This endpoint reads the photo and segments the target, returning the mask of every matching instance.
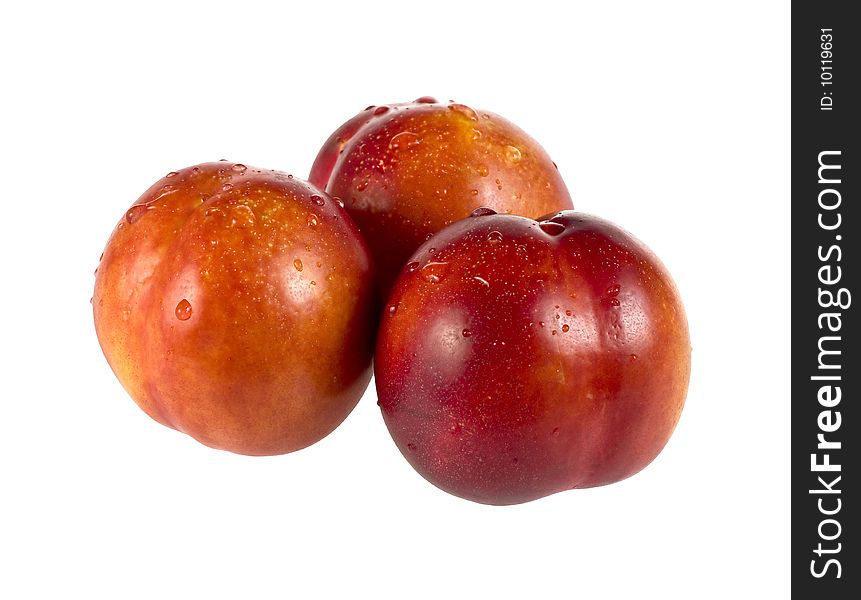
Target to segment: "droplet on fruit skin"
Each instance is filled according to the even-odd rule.
[[[618,295],[620,291],[620,286],[617,284],[615,284],[611,286],[606,290],[607,295],[612,296],[616,296]]]
[[[175,309],[175,317],[181,321],[187,321],[192,315],[192,307],[190,303],[187,299],[182,299],[177,305]]]
[[[415,451],[417,447],[414,443],[410,442],[407,444],[407,448],[411,451]]]
[[[630,356],[630,360],[631,362],[635,362],[638,360],[638,356],[635,354],[631,354]]]
[[[570,329],[569,325],[567,324],[563,324],[562,328],[561,328],[563,333],[567,333]]]
[[[333,197],[333,200],[337,203],[340,208],[344,208],[344,202],[338,197]]]
[[[429,262],[420,270],[426,282],[433,284],[436,284],[442,281],[446,276],[449,266],[447,262]]]
[[[484,165],[479,165],[477,168],[477,172],[479,176],[484,177],[488,176],[489,172],[489,169]]]
[[[311,212],[308,216],[307,220],[307,224],[312,227],[316,227],[318,224],[318,218],[316,214],[312,213]]]
[[[473,129],[472,136],[471,140],[472,139],[473,141],[477,141],[481,139],[482,135],[481,131],[477,129]]]
[[[255,226],[256,218],[254,212],[250,207],[244,204],[240,204],[231,208],[230,213],[230,226],[242,228],[251,227]]]
[[[496,230],[493,230],[487,234],[487,241],[491,243],[500,243],[503,239],[502,233]]]
[[[558,235],[564,232],[566,228],[563,224],[551,221],[543,221],[539,223],[539,228],[545,233],[549,235],[554,236]]]
[[[411,262],[406,265],[406,269],[409,273],[413,273],[414,272],[418,269],[419,263],[417,262]]]
[[[522,157],[521,151],[515,146],[509,145],[505,147],[505,159],[512,163],[516,163],[520,161]]]
[[[464,328],[462,331],[462,335],[464,338],[468,338],[472,336],[472,332],[467,328]]]
[[[129,224],[133,224],[139,220],[151,207],[143,204],[133,206],[127,211],[125,215],[125,219]]]
[[[295,258],[293,262],[294,267],[297,271],[301,272],[303,269],[303,264],[300,258]]]
[[[437,99],[431,96],[422,96],[414,101],[414,103],[421,104],[431,104],[438,103]]]
[[[239,173],[243,173],[247,170],[246,166],[240,163],[239,163],[232,165],[232,170]]]
[[[405,149],[419,145],[422,142],[418,135],[410,131],[402,131],[392,137],[389,143],[389,149],[396,150]]]
[[[221,189],[226,192],[231,190],[233,189],[233,185],[229,183],[225,183],[222,187]]]
[[[373,113],[375,116],[379,116],[384,114],[388,112],[389,111],[389,107],[385,106],[380,106],[375,109]]]
[[[478,121],[478,116],[476,112],[471,108],[463,104],[456,103],[448,105],[448,109],[461,114],[473,121]]]
[[[171,178],[179,174],[175,171],[170,171],[165,177],[166,178]]]
[[[315,194],[310,197],[310,199],[312,203],[318,206],[323,206],[325,202],[324,203],[324,199],[320,196]]]
[[[486,207],[479,207],[472,211],[469,217],[476,217],[496,215],[497,213],[496,211],[490,208]]]
[[[359,182],[358,182],[356,186],[355,187],[356,191],[360,192],[365,190],[369,184],[369,180],[364,180]]]
[[[396,304],[392,304],[388,306],[387,311],[390,316],[395,314],[397,311],[397,306]]]

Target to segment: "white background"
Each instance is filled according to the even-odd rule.
[[[0,19],[0,167],[2,411],[0,421],[0,598],[29,598],[783,598],[789,595],[789,186],[790,118],[789,2],[520,2],[513,5],[400,1],[270,7],[252,2],[158,3],[10,3]],[[415,474],[391,443],[370,390],[339,430],[309,449],[287,456],[251,459],[213,450],[150,420],[129,400],[99,352],[89,302],[97,259],[115,223],[146,187],[172,169],[223,158],[305,176],[320,145],[337,125],[367,105],[410,100],[428,94],[492,110],[515,122],[539,140],[557,162],[578,208],[614,220],[650,245],[673,274],[687,307],[693,343],[693,373],[686,407],[676,432],[659,459],[637,476],[610,487],[563,493],[524,505],[504,508],[477,505],[442,493]]]

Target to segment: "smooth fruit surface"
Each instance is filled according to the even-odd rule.
[[[110,237],[97,272],[93,304],[96,331],[105,356],[121,383],[142,409],[159,422],[189,434],[205,444],[243,454],[262,455],[286,453],[310,445],[332,431],[355,406],[370,380],[374,322],[372,263],[366,245],[344,209],[318,188],[285,174],[227,162],[215,162],[182,169],[156,182],[125,214]]]
[[[323,146],[311,170],[311,181],[341,199],[368,241],[379,271],[381,296],[386,297],[393,281],[409,256],[432,235],[451,223],[466,217],[477,207],[486,206],[499,212],[534,217],[550,212],[572,208],[570,196],[555,165],[541,146],[521,129],[498,115],[455,103],[441,103],[430,97],[423,97],[411,103],[368,107],[336,130]]]
[[[382,415],[400,451],[422,476],[453,495],[488,504],[517,504],[568,489],[610,484],[637,473],[657,456],[675,428],[685,400],[690,370],[690,346],[686,318],[677,290],[658,258],[631,234],[606,221],[570,210],[548,216],[539,221],[478,209],[475,216],[444,229],[416,252],[397,280],[382,318],[375,358],[376,383]]]

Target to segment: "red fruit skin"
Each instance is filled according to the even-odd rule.
[[[267,455],[290,452],[312,444],[332,431],[352,411],[370,380],[375,318],[372,263],[367,247],[346,212],[323,191],[284,173],[255,169],[226,161],[188,167],[153,184],[121,219],[108,242],[96,276],[93,307],[97,336],[110,366],[134,401],[155,420],[188,434],[206,445],[242,454]]]
[[[396,282],[379,330],[375,359],[376,386],[383,418],[398,448],[421,475],[445,491],[476,502],[502,505],[526,502],[564,490],[611,484],[637,473],[660,453],[678,422],[687,391],[690,369],[690,347],[687,322],[679,295],[668,273],[653,253],[626,231],[602,219],[566,210],[538,221],[514,216],[495,215],[472,217],[446,228],[417,251]]]
[[[535,217],[549,212],[573,208],[567,189],[553,162],[541,146],[521,129],[498,115],[454,103],[439,103],[428,96],[414,102],[370,107],[343,125],[324,144],[312,169],[311,180],[321,186],[326,179],[326,191],[341,200],[367,239],[379,273],[380,296],[385,300],[395,278],[410,255],[431,236],[446,226],[469,215],[476,207],[487,206],[499,212]]]

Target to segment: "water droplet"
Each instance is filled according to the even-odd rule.
[[[616,298],[614,297],[609,299],[609,304],[614,307],[616,307],[620,306],[620,301]]]
[[[130,225],[136,222],[149,210],[150,206],[143,204],[133,206],[125,213],[125,219]]]
[[[437,99],[431,96],[422,96],[414,101],[414,103],[421,104],[431,104],[436,103],[439,101]]]
[[[477,196],[479,192],[477,189],[473,189],[469,192],[474,196]]]
[[[192,313],[192,307],[190,303],[187,299],[182,299],[177,305],[175,309],[175,314],[176,318],[182,321],[186,321],[191,317]]]
[[[617,284],[615,284],[611,286],[606,290],[606,294],[610,296],[616,296],[618,295],[620,291],[620,286]]]
[[[311,212],[308,216],[307,220],[307,224],[312,227],[314,227],[318,225],[318,218],[316,214],[312,213]]]
[[[482,136],[482,132],[481,131],[477,129],[473,129],[471,138],[474,142],[475,141],[479,140]]]
[[[477,173],[482,177],[487,177],[489,173],[489,169],[484,165],[479,165],[477,168]]]
[[[490,286],[489,282],[485,279],[481,277],[477,276],[474,276],[473,279],[478,282],[484,286],[489,288]]]
[[[630,356],[630,360],[631,362],[635,362],[638,360],[638,356],[635,354],[631,354]]]
[[[468,338],[472,336],[472,332],[469,329],[465,328],[462,331],[462,335],[464,338]]]
[[[338,197],[333,197],[333,200],[337,203],[340,208],[344,208],[344,202]]]
[[[477,217],[495,215],[498,213],[496,211],[490,208],[486,207],[479,207],[472,211],[470,215],[472,217]]]
[[[233,187],[233,185],[229,183],[225,183],[222,187],[221,190],[227,192],[225,191],[230,191]]]
[[[246,166],[240,163],[239,163],[232,165],[232,170],[239,173],[243,173],[247,170]]]
[[[397,311],[397,306],[396,304],[392,304],[388,306],[387,311],[389,315],[394,315]]]
[[[543,221],[539,223],[539,228],[547,234],[553,236],[559,235],[565,231],[565,226],[559,223],[551,221]]]
[[[568,324],[563,324],[561,329],[562,329],[563,334],[568,332],[570,328]]]
[[[389,143],[389,148],[393,150],[405,149],[419,145],[421,141],[418,135],[410,131],[403,131],[393,136]]]
[[[98,273],[99,269],[97,266],[96,269],[95,269],[93,274],[95,277]]]
[[[543,328],[544,326],[545,328],[545,322],[541,321],[539,321],[539,326]]]
[[[451,110],[461,114],[473,121],[477,121],[478,117],[477,113],[471,108],[463,104],[455,103],[450,105],[447,107]]]
[[[551,334],[555,336],[558,333],[556,329],[552,330]]]
[[[374,106],[376,105],[370,105],[366,107],[363,112],[366,111],[370,110],[376,107]]]
[[[169,178],[176,176],[179,173],[175,171],[171,171],[164,177]]]
[[[234,226],[242,228],[254,226],[255,222],[255,215],[253,211],[249,206],[242,204],[233,207],[230,212],[230,226]]]
[[[93,297],[91,297],[89,301],[92,306],[93,303]]]
[[[324,199],[320,196],[315,194],[310,197],[310,199],[315,205],[319,206],[323,206],[325,202],[324,203]]]
[[[369,184],[369,180],[364,180],[360,182],[355,186],[356,191],[360,192],[366,189]]]
[[[420,270],[423,276],[426,281],[432,284],[436,284],[443,280],[448,272],[449,266],[448,262],[429,262]]]
[[[417,447],[416,446],[414,443],[411,442],[407,444],[407,448],[411,451],[415,451]]]
[[[509,162],[516,163],[520,161],[522,157],[521,151],[515,146],[509,145],[505,147],[505,157]]]
[[[487,234],[487,241],[491,243],[500,243],[503,239],[503,235],[498,230],[493,230]]]
[[[293,264],[295,269],[300,272],[303,270],[303,264],[300,258],[298,258],[298,257],[294,259]]]
[[[385,106],[380,106],[375,109],[373,113],[376,116],[382,115],[389,111],[389,107]]]
[[[415,262],[409,262],[406,266],[407,271],[411,273],[415,272],[418,269],[419,263],[414,261]]]
[[[566,310],[565,312],[566,316],[572,316],[572,314],[573,314],[571,310]]]

